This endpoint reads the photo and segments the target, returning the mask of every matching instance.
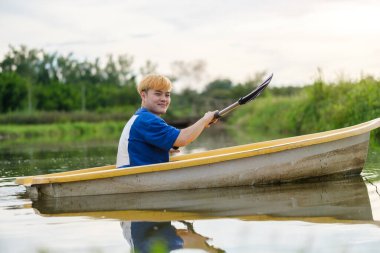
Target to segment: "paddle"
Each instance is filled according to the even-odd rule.
[[[240,98],[234,103],[221,110],[216,112],[214,116],[214,120],[210,123],[210,125],[218,119],[224,116],[241,105],[245,104],[253,100],[258,97],[267,86],[268,86],[272,79],[273,75],[273,72],[268,78],[251,92],[245,96]],[[177,150],[179,147],[174,146],[173,149]]]
[[[215,113],[214,118],[216,119],[220,118],[224,116],[241,105],[245,104],[253,100],[260,95],[263,90],[268,86],[273,76],[273,74],[271,74],[266,80],[250,93],[243,97],[242,97],[234,103],[223,109]]]

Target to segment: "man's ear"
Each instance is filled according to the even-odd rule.
[[[147,92],[145,91],[141,91],[140,93],[141,101],[141,105],[144,106],[145,106],[145,102],[147,98]]]

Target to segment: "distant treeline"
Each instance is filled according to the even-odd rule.
[[[71,120],[90,121],[100,121],[104,118],[98,115],[105,115],[104,119],[109,119],[113,117],[118,121],[123,114],[125,118],[135,111],[140,105],[140,99],[136,90],[136,76],[154,72],[157,66],[148,61],[145,66],[141,67],[138,71],[132,68],[133,57],[127,55],[115,56],[109,55],[106,61],[103,65],[99,59],[92,61],[87,60],[79,61],[71,54],[64,56],[57,53],[48,53],[41,49],[29,49],[25,46],[15,47],[10,46],[9,50],[2,58],[0,64],[0,115],[0,123],[49,123],[68,119],[72,116]],[[172,96],[172,105],[166,117],[173,119],[187,117],[191,118],[197,117],[208,110],[213,110],[227,105],[237,98],[246,94],[254,88],[265,76],[265,72],[258,72],[255,77],[241,84],[236,84],[228,79],[220,79],[213,81],[206,85],[205,89],[201,92],[188,88]],[[289,87],[272,89],[272,93],[276,95],[290,95],[298,92],[301,88]],[[175,82],[180,78],[181,73],[171,73],[169,77]],[[183,62],[178,62],[181,69],[185,69]],[[197,66],[193,69],[202,69]]]
[[[19,111],[70,111],[87,110],[92,111],[129,105],[136,105],[139,101],[135,87],[135,76],[131,70],[132,58],[126,55],[116,57],[110,56],[102,67],[98,58],[94,61],[78,61],[70,54],[66,56],[44,52],[43,50],[31,49],[22,46],[19,48],[11,47],[0,63],[0,113],[5,113]]]
[[[79,61],[71,54],[64,56],[54,53],[48,53],[40,49],[29,49],[24,46],[17,48],[11,46],[0,62],[0,124],[38,124],[72,122],[125,121],[140,105],[140,99],[136,89],[136,77],[157,71],[156,65],[148,62],[138,70],[132,69],[133,57],[126,55],[114,57],[110,55],[103,65],[99,59]],[[262,135],[276,136],[296,135],[344,127],[380,117],[380,81],[370,76],[365,76],[360,81],[340,80],[333,83],[326,83],[321,77],[312,84],[299,87],[268,87],[256,101],[240,108],[227,117],[227,125],[232,126],[244,137]],[[172,105],[165,117],[170,120],[199,117],[208,110],[221,109],[252,90],[266,77],[266,72],[259,72],[252,78],[242,83],[234,83],[228,79],[218,79],[208,83],[202,91],[188,88],[172,95]],[[181,78],[181,72],[168,74],[175,86],[177,80]],[[181,61],[178,69],[186,69],[182,73],[192,74]],[[194,72],[201,70],[201,65],[193,66]],[[379,130],[374,133],[380,138]]]

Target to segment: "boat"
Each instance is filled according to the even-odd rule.
[[[171,162],[119,169],[113,165],[42,175],[17,178],[16,183],[25,186],[31,198],[78,196],[140,192],[148,192],[208,188],[280,183],[304,180],[312,178],[338,176],[338,177],[356,174],[360,174],[366,161],[368,151],[370,132],[380,126],[380,117],[370,121],[349,127],[323,132],[262,142],[223,148],[171,157]]]
[[[294,183],[260,186],[246,186],[188,190],[118,194],[54,198],[40,198],[32,201],[32,207],[37,214],[44,217],[87,217],[99,219],[113,219],[125,221],[140,221],[161,222],[187,220],[236,219],[254,221],[285,220],[298,220],[319,223],[374,223],[370,201],[366,185],[361,176],[354,176],[344,179]]]

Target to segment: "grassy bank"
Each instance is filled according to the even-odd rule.
[[[68,141],[92,139],[108,139],[112,138],[117,139],[120,135],[126,121],[107,121],[103,122],[96,122],[98,123],[84,122],[58,123],[50,124],[20,125],[0,125],[0,138],[2,142],[13,141],[20,141],[18,142],[34,140],[35,141]]]
[[[356,82],[340,82],[336,84],[327,84],[321,81],[317,81],[312,85],[304,88],[299,94],[292,96],[268,96],[264,98],[260,98],[236,111],[228,120],[229,124],[235,126],[231,129],[240,129],[236,133],[240,139],[249,136],[252,138],[258,138],[261,136],[292,136],[317,132],[340,128],[357,124],[380,117],[380,82],[370,78]],[[380,140],[380,131],[377,130],[372,133],[376,140]]]
[[[137,107],[131,107],[116,108],[112,108],[112,110],[106,110],[97,112],[87,111],[74,111],[70,112],[60,111],[37,111],[29,112],[25,111],[17,112],[13,112],[4,114],[0,114],[0,125],[31,125],[50,124],[61,123],[84,122],[88,122],[92,123],[110,121],[124,121],[128,119],[132,115],[133,115]]]

